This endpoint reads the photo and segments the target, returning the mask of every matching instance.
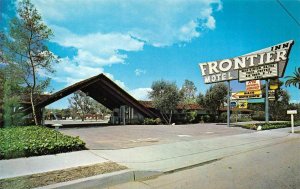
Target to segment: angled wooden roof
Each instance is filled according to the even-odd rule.
[[[36,108],[42,108],[73,93],[80,90],[97,101],[105,106],[110,109],[118,108],[122,105],[127,105],[132,107],[143,115],[147,117],[155,118],[158,117],[156,114],[144,106],[138,101],[130,95],[124,90],[116,84],[103,74],[98,75],[74,84],[59,91],[51,95],[46,99],[36,104]],[[33,110],[29,107],[23,110],[25,113],[29,113]]]

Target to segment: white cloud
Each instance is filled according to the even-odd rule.
[[[190,41],[194,38],[200,37],[203,30],[213,30],[216,26],[216,22],[213,16],[213,13],[222,9],[222,5],[220,0],[163,0],[159,1],[155,0],[85,0],[73,2],[75,0],[32,0],[35,6],[41,14],[46,23],[53,29],[55,36],[53,41],[63,47],[71,47],[75,49],[76,53],[73,58],[64,57],[62,63],[57,65],[56,69],[57,71],[56,76],[52,78],[58,82],[64,82],[68,85],[100,73],[104,73],[104,66],[115,64],[121,64],[125,62],[127,57],[127,52],[138,51],[143,50],[145,44],[157,47],[169,46],[175,44],[183,44]],[[135,94],[145,94],[146,88],[132,90]],[[137,68],[134,73],[138,76],[147,72]],[[118,80],[114,80],[117,84],[126,89],[124,82]],[[108,75],[113,79],[112,74],[106,73]]]
[[[150,88],[136,88],[138,89],[130,90],[129,93],[130,94],[135,98],[138,100],[149,100],[149,92],[153,90]]]
[[[135,75],[138,76],[143,75],[141,74],[146,74],[146,70],[140,69],[135,69]]]
[[[63,27],[70,31],[74,31],[78,35],[84,35],[92,33],[110,34],[112,32],[126,35],[130,34],[133,38],[141,39],[151,45],[158,46],[165,46],[184,41],[188,41],[195,37],[199,37],[200,31],[203,27],[210,29],[215,29],[215,21],[212,15],[214,11],[218,11],[222,9],[222,5],[220,0],[163,0],[159,1],[155,0],[128,0],[124,1],[120,0],[94,0],[76,1],[76,3],[72,0],[46,0],[35,0],[33,1],[47,23],[56,26]],[[184,38],[182,31],[184,29]],[[189,28],[187,31],[185,28]]]
[[[57,82],[64,83],[66,83],[66,86],[68,86],[84,79],[86,79],[104,72],[104,69],[100,67],[96,68],[90,67],[73,62],[72,60],[67,57],[62,59],[61,60],[59,64],[55,64],[54,69],[56,70],[55,74],[50,76],[51,78]]]
[[[129,90],[128,89],[125,84],[125,83],[119,80],[116,80],[113,75],[109,73],[105,73],[106,76],[110,79],[114,81],[117,85],[125,90]]]
[[[62,27],[56,26],[52,26],[56,37],[52,40],[62,46],[67,47],[72,47],[78,49],[77,55],[74,57],[74,61],[87,66],[102,66],[109,65],[117,63],[123,63],[125,58],[127,58],[127,55],[119,53],[119,50],[128,51],[138,51],[143,49],[144,43],[136,39],[133,39],[130,35],[126,34],[114,33],[109,33],[105,34],[97,32],[98,33],[91,33],[84,35],[78,35],[73,33],[67,29]]]
[[[179,39],[183,41],[189,41],[193,38],[195,37],[199,37],[200,35],[200,34],[197,30],[196,32],[197,24],[195,21],[190,21],[190,22],[186,24],[180,28],[180,32]]]
[[[119,80],[115,79],[113,75],[109,73],[105,73],[103,68],[102,67],[98,67],[96,68],[83,65],[80,65],[67,57],[62,59],[61,60],[59,64],[55,64],[54,69],[57,71],[52,75],[47,75],[57,82],[62,83],[66,83],[65,87],[69,86],[75,83],[102,73],[112,80],[119,86],[127,91],[127,86],[126,88],[125,83]],[[46,74],[41,73],[42,76]]]
[[[216,25],[215,27],[215,22],[216,22],[214,18],[215,17],[210,16],[207,18],[207,22],[205,24],[206,27],[213,30],[214,28],[215,30]]]

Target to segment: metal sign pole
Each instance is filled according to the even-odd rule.
[[[291,125],[292,131],[290,132],[294,133],[294,114],[291,114]]]
[[[230,99],[230,79],[228,82],[228,89],[227,104],[227,126],[230,127],[230,108],[231,104]]]
[[[266,79],[265,86],[265,122],[268,123],[269,123],[269,97],[268,99],[269,95],[269,79]]]

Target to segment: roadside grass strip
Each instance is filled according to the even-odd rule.
[[[30,175],[11,178],[5,179],[0,179],[0,188],[11,189],[26,189],[45,186],[62,182],[70,181],[93,176],[101,174],[109,173],[126,169],[128,168],[113,162],[106,162],[104,163],[96,164],[87,166],[83,166],[61,170],[53,171],[42,173]]]

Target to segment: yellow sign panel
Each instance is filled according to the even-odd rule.
[[[245,100],[242,100],[238,101],[238,108],[245,109],[247,109],[248,103],[249,102]]]
[[[243,99],[254,98],[262,98],[262,91],[260,90],[256,90],[258,91],[241,91],[234,93],[232,93],[232,96],[231,96],[233,100]]]
[[[278,89],[279,87],[279,79],[271,79],[270,82],[269,89],[274,90]]]
[[[274,90],[278,89],[278,84],[272,84],[268,87],[272,90]]]
[[[240,91],[236,93],[238,96],[253,95],[258,95],[262,94],[262,91],[260,90],[256,90],[258,91]]]

